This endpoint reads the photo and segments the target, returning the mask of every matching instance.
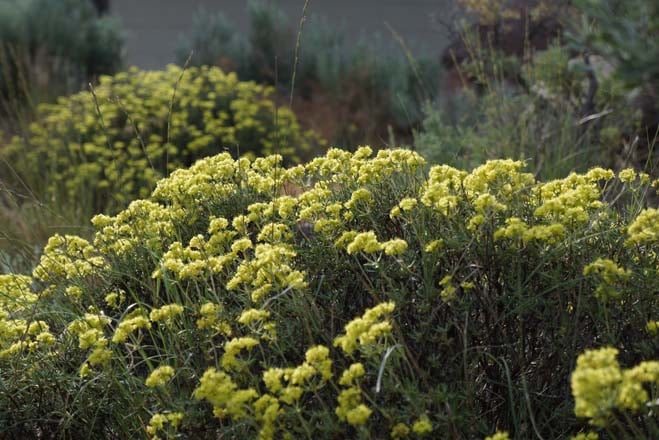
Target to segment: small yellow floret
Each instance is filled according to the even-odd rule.
[[[182,314],[184,309],[181,305],[177,304],[170,304],[157,309],[152,310],[149,316],[152,322],[165,321],[170,321],[174,318]]]
[[[510,438],[508,432],[504,431],[497,431],[496,433],[491,436],[486,437],[485,440],[510,440]]]
[[[395,239],[382,243],[382,246],[386,255],[393,256],[403,254],[407,249],[408,245],[406,241],[401,239]]]
[[[432,424],[429,419],[426,415],[422,415],[413,425],[412,428],[413,432],[419,435],[424,435],[432,432]]]
[[[174,369],[170,366],[162,366],[155,369],[148,377],[145,382],[146,387],[156,387],[163,386],[172,379],[175,373]]]

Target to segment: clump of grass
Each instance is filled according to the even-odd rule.
[[[0,277],[0,379],[0,426],[4,435],[64,438],[82,433],[97,438],[135,437],[246,438],[311,437],[334,438],[483,438],[500,430],[493,438],[561,438],[593,431],[603,438],[655,438],[659,431],[653,411],[659,382],[656,331],[658,247],[657,210],[643,206],[650,178],[629,169],[617,174],[599,167],[558,180],[540,182],[517,161],[489,161],[469,172],[443,165],[424,171],[425,159],[408,150],[382,150],[374,156],[367,146],[352,153],[335,149],[303,166],[283,168],[281,156],[235,160],[227,153],[204,159],[161,180],[149,198],[135,201],[116,215],[97,215],[92,221],[96,233],[88,240],[72,235],[53,235],[32,275],[11,274]],[[284,188],[302,188],[297,196],[287,195]]]

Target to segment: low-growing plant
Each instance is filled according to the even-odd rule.
[[[127,72],[101,77],[99,85],[91,90],[58,99],[57,103],[38,106],[37,119],[22,136],[15,136],[0,152],[4,167],[2,173],[13,187],[25,193],[27,188],[40,200],[54,206],[66,206],[80,218],[99,212],[115,212],[136,198],[147,197],[159,179],[178,167],[191,165],[196,159],[228,150],[236,156],[281,153],[288,163],[297,162],[308,153],[311,143],[319,140],[312,133],[301,130],[291,110],[278,107],[272,99],[273,88],[238,80],[235,74],[226,74],[217,68],[191,68],[186,71],[171,65],[166,71],[143,71],[133,68]]]
[[[489,161],[469,172],[439,164],[424,172],[425,159],[408,150],[383,150],[374,155],[364,146],[353,153],[335,149],[303,166],[283,167],[281,156],[235,160],[227,153],[204,159],[161,180],[149,198],[135,201],[115,216],[94,216],[95,235],[89,241],[73,235],[53,235],[32,275],[8,274],[0,277],[0,433],[13,438],[86,436],[97,438],[484,438],[502,440],[508,438],[656,438],[659,433],[656,416],[659,379],[657,348],[659,211],[644,206],[650,177],[628,169],[618,173],[600,168],[541,183],[516,160]]]

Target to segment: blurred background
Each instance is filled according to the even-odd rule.
[[[245,0],[142,0],[138,1],[124,0],[111,0],[110,13],[121,20],[126,31],[126,60],[128,64],[150,69],[160,68],[176,60],[173,55],[178,44],[179,35],[193,32],[195,12],[202,10],[210,14],[222,13],[238,32],[245,34],[249,31],[250,23],[249,15]],[[448,20],[458,8],[457,2],[452,0],[311,0],[308,11],[312,15],[325,17],[329,25],[345,32],[346,37],[355,40],[378,33],[387,38],[393,38],[385,23],[389,23],[406,40],[424,43],[427,47],[439,52],[448,44],[448,36],[441,20]],[[300,20],[305,0],[278,0],[273,2],[293,23]]]

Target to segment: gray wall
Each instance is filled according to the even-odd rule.
[[[160,68],[175,61],[175,51],[180,34],[191,31],[193,13],[202,6],[206,11],[221,11],[241,31],[246,32],[248,28],[246,0],[111,0],[111,13],[119,18],[127,32],[127,64],[149,69]],[[455,7],[456,0],[311,0],[308,12],[326,17],[331,24],[343,25],[349,36],[370,35],[376,31],[386,38],[393,38],[385,25],[387,21],[412,47],[424,47],[432,53],[439,54],[446,43],[446,32],[439,22],[450,19]],[[291,22],[297,25],[305,0],[274,0],[288,16]]]

